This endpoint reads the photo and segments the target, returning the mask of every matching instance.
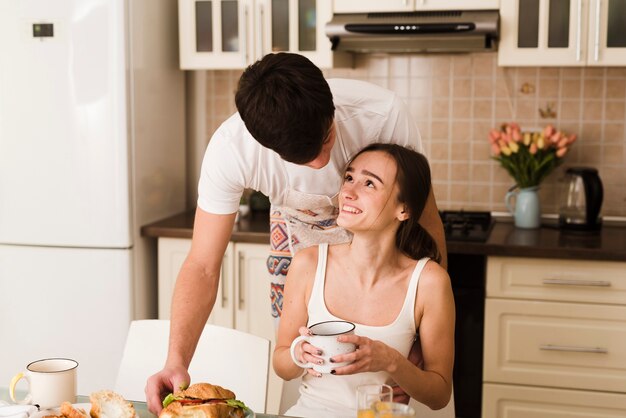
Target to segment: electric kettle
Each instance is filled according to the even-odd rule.
[[[559,224],[562,229],[577,231],[596,231],[600,229],[601,225],[601,219],[599,215],[603,199],[603,186],[596,169],[585,167],[571,167],[566,170],[563,182],[561,201],[559,212]]]

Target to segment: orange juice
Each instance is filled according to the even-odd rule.
[[[358,410],[357,417],[358,418],[376,418],[375,412],[373,410],[369,409],[366,409],[362,410]]]

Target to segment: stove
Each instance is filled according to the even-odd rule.
[[[490,212],[474,211],[462,211],[439,211],[443,224],[447,241],[484,242],[486,242],[494,223]]]

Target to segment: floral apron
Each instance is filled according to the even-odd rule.
[[[289,189],[283,206],[272,205],[270,212],[270,254],[267,260],[267,267],[271,277],[271,287],[270,292],[272,315],[278,322],[282,312],[283,292],[286,278],[292,258],[299,250],[322,243],[336,244],[350,242],[352,235],[336,224],[338,209],[337,194],[331,198],[325,195],[309,194]]]

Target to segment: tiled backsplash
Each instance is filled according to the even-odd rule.
[[[367,80],[395,91],[407,102],[422,134],[424,150],[431,164],[434,189],[438,205],[443,209],[506,211],[503,198],[513,181],[497,162],[491,159],[487,135],[490,129],[508,121],[516,121],[524,128],[540,128],[551,122],[558,129],[578,134],[578,140],[564,159],[564,164],[545,180],[541,187],[542,213],[547,214],[558,213],[559,182],[565,167],[576,165],[594,166],[598,169],[604,185],[604,199],[602,214],[606,216],[626,216],[626,68],[552,68],[548,67],[502,68],[497,66],[495,53],[456,55],[358,55],[356,69],[326,69],[325,76]],[[214,129],[235,110],[233,93],[241,71],[209,71],[207,75],[207,142]]]

